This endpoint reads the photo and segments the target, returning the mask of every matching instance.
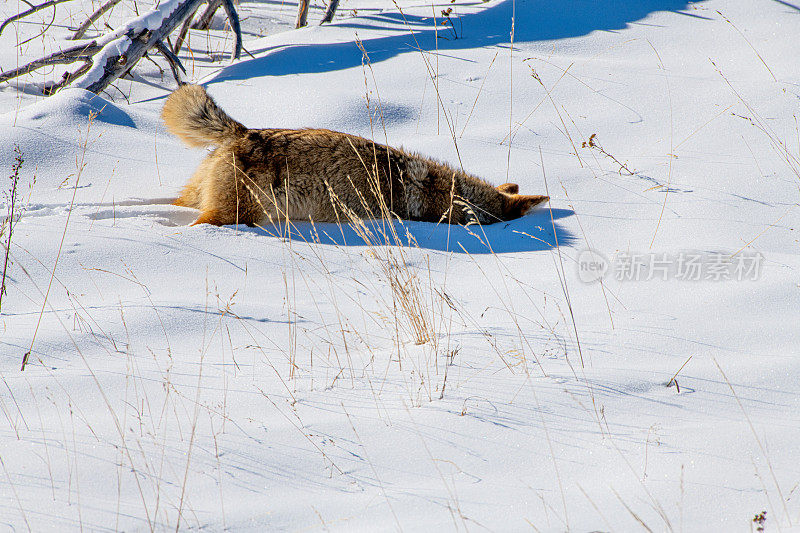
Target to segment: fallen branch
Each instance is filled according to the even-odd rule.
[[[210,29],[211,23],[213,21],[213,17],[217,10],[222,6],[223,2],[222,0],[209,0],[205,11],[197,18],[196,18],[191,26],[192,29],[202,30],[206,30]]]
[[[174,46],[172,46],[173,53],[177,55],[180,51],[182,47],[192,23],[195,14],[197,10],[195,10],[195,13],[193,13],[185,19],[182,25],[175,42]]]
[[[221,6],[225,10],[234,33],[236,40],[235,46],[239,54],[241,51],[241,34],[238,15],[230,0],[227,6],[225,0],[206,0],[208,4],[205,11],[199,17],[195,18],[191,16],[184,21],[173,48],[172,49],[173,53],[178,54],[182,47],[189,29],[205,30],[209,29],[215,13]]]
[[[157,7],[144,14],[129,21],[121,27],[86,44],[78,45],[36,60],[14,70],[0,74],[0,83],[49,65],[66,64],[83,61],[84,65],[76,71],[66,73],[59,83],[45,85],[45,93],[49,94],[67,85],[73,85],[98,94],[120,77],[128,73],[147,52],[154,48],[166,58],[179,84],[178,69],[185,71],[174,53],[168,53],[164,40],[179,26],[195,13],[200,5],[208,0],[165,0]],[[221,0],[235,37],[234,58],[239,59],[242,48],[241,30],[238,16],[231,0]]]
[[[298,13],[296,21],[296,29],[307,26],[307,17],[309,6],[309,0],[300,0],[298,6]]]
[[[108,1],[91,14],[87,20],[79,26],[71,38],[73,40],[77,40],[81,38],[92,24],[94,24],[101,16],[112,8],[122,0],[108,0]]]
[[[176,83],[180,86],[183,82],[180,75],[179,70],[186,74],[186,70],[180,61],[180,60],[163,41],[158,41],[156,44],[156,48],[167,61],[169,65]]]
[[[240,57],[242,49],[242,37],[240,23],[237,12],[232,0],[223,0],[222,6],[228,18],[229,23],[234,34],[235,39],[234,48],[234,58],[238,59]]]
[[[11,17],[4,21],[0,26],[0,35],[7,25],[15,21],[23,18],[48,7],[54,6],[60,3],[65,2],[70,0],[50,0],[47,2],[34,6],[27,10]]]
[[[82,44],[57,52],[46,57],[35,60],[19,68],[0,74],[0,83],[49,65],[64,64],[70,64],[80,60],[90,60],[91,56],[100,51],[102,47],[98,45],[97,41],[91,41],[90,43]]]
[[[339,0],[330,0],[325,13],[321,21],[320,20],[320,25],[331,22],[334,16],[336,9],[338,8]]]
[[[43,94],[50,96],[62,88],[72,83],[76,79],[88,72],[92,68],[92,63],[90,59],[86,59],[81,67],[72,72],[65,72],[62,76],[61,82],[55,83],[47,83],[43,88]]]

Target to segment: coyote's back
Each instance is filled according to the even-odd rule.
[[[406,219],[464,224],[470,222],[485,224],[521,217],[534,206],[549,199],[545,196],[519,195],[515,183],[494,187],[483,180],[436,161],[348,134],[322,129],[248,129],[222,111],[200,86],[184,85],[172,93],[165,104],[162,116],[169,130],[189,145],[199,147],[212,145],[216,147],[195,172],[175,204],[201,209],[196,223],[227,224],[258,224],[286,219],[313,220],[319,222],[351,221],[355,218],[397,217]]]

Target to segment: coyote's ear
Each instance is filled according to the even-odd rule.
[[[518,184],[514,183],[505,183],[495,187],[499,192],[509,194],[517,194],[519,190]]]
[[[515,194],[506,198],[506,204],[504,209],[503,218],[506,220],[512,220],[523,216],[527,213],[534,207],[549,200],[549,196],[537,195],[521,195]]]

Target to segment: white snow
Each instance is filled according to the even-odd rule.
[[[522,0],[431,4],[377,0],[343,2],[333,25],[291,30],[296,5],[243,1],[239,7],[248,55],[228,67],[232,39],[219,22],[211,32],[195,32],[181,56],[194,82],[202,82],[222,107],[249,127],[325,127],[361,135],[448,161],[497,184],[517,181],[523,193],[552,195],[551,207],[506,224],[465,228],[414,222],[394,224],[406,246],[367,245],[354,228],[298,222],[292,230],[189,226],[197,212],[169,205],[206,153],[182,146],[161,124],[159,111],[174,82],[145,59],[129,78],[99,96],[74,87],[44,99],[35,90],[61,71],[37,73],[0,86],[0,162],[9,175],[15,146],[23,150],[21,218],[15,227],[0,320],[0,523],[9,530],[432,531],[756,531],[755,515],[766,510],[765,531],[800,531],[800,215],[800,61],[793,36],[800,34],[800,4],[793,0],[619,0],[614,2]],[[18,43],[40,31],[40,24],[21,23],[0,35],[0,67],[12,68],[70,41]],[[90,4],[58,5],[62,25],[77,25]],[[644,264],[637,280],[622,279],[631,257]],[[415,345],[414,319],[425,322],[430,341]],[[108,19],[112,26],[134,16],[125,2]],[[595,259],[606,270],[602,285],[586,272]],[[684,274],[691,257],[703,267],[700,281]],[[737,276],[732,268],[749,260],[755,274]],[[449,6],[457,38],[440,22]],[[10,1],[0,7],[3,18],[23,8]],[[32,347],[30,365],[20,373],[21,358]],[[321,3],[308,16],[314,25],[324,7]],[[594,133],[597,148],[581,146]]]

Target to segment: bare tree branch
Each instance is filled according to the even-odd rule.
[[[233,56],[236,60],[240,57],[242,48],[242,37],[240,24],[238,16],[232,0],[223,0],[222,6],[225,11],[235,38],[234,52]]]
[[[339,0],[330,0],[325,13],[320,23],[320,25],[331,22],[335,14],[336,9],[338,8]]]
[[[43,93],[48,96],[53,94],[62,88],[68,85],[73,81],[88,72],[93,64],[91,59],[86,58],[83,65],[73,72],[65,72],[62,77],[61,81],[57,83],[49,83],[44,86]]]
[[[156,44],[156,48],[167,61],[169,65],[176,83],[180,86],[184,83],[181,78],[179,70],[186,74],[186,71],[180,60],[164,42],[159,40]]]
[[[222,6],[225,11],[227,16],[235,37],[235,45],[234,58],[239,58],[242,50],[240,24],[237,12],[231,0],[205,0],[209,2],[206,9],[199,17],[192,19],[192,17],[187,18],[182,26],[172,50],[173,54],[178,54],[182,47],[189,29],[208,30],[214,15],[217,10]]]
[[[296,30],[307,25],[307,17],[309,5],[309,0],[300,0],[298,7],[298,13],[296,21]]]
[[[60,3],[65,2],[70,0],[50,0],[44,3],[34,6],[27,10],[11,17],[4,21],[0,26],[0,35],[8,24],[15,21],[25,17],[48,7],[54,6]]]
[[[17,48],[33,40],[37,39],[43,35],[48,31],[55,21],[57,13],[55,6],[53,9],[51,20],[37,35],[28,38],[18,43]]]
[[[132,20],[117,30],[103,37],[105,45],[96,55],[94,66],[74,84],[97,94],[134,66],[150,48],[155,47],[157,42],[162,40],[198,8],[197,7],[206,0],[177,0],[173,2],[162,2],[158,8]],[[150,24],[160,24],[155,28],[149,28]]]
[[[195,20],[191,26],[192,29],[203,30],[207,30],[210,28],[215,12],[222,6],[223,2],[222,0],[209,0],[205,11],[197,18]]]
[[[75,71],[65,73],[60,82],[47,85],[44,90],[49,94],[67,85],[74,85],[98,94],[117,79],[129,72],[148,51],[154,48],[160,52],[168,62],[177,82],[182,84],[178,69],[185,71],[175,53],[169,50],[164,41],[178,26],[190,19],[205,0],[163,0],[157,7],[129,21],[125,25],[86,44],[78,45],[34,61],[14,70],[0,74],[0,83],[48,65],[69,64],[82,60],[85,64]],[[233,57],[239,59],[242,49],[241,29],[238,16],[231,0],[221,0],[235,37]],[[109,6],[113,0],[109,0],[103,7]],[[49,0],[54,3],[68,0]]]
[[[64,64],[70,64],[80,60],[86,61],[90,60],[91,56],[99,51],[102,47],[95,41],[88,43],[75,46],[36,60],[16,69],[0,74],[0,83],[49,65]]]
[[[196,9],[194,13],[185,19],[179,32],[174,45],[172,48],[173,54],[179,54],[182,47],[192,23],[196,11]]]
[[[112,8],[122,0],[108,0],[108,1],[91,14],[87,20],[77,29],[71,38],[73,40],[77,40],[81,38],[92,24],[94,24],[101,16]]]

